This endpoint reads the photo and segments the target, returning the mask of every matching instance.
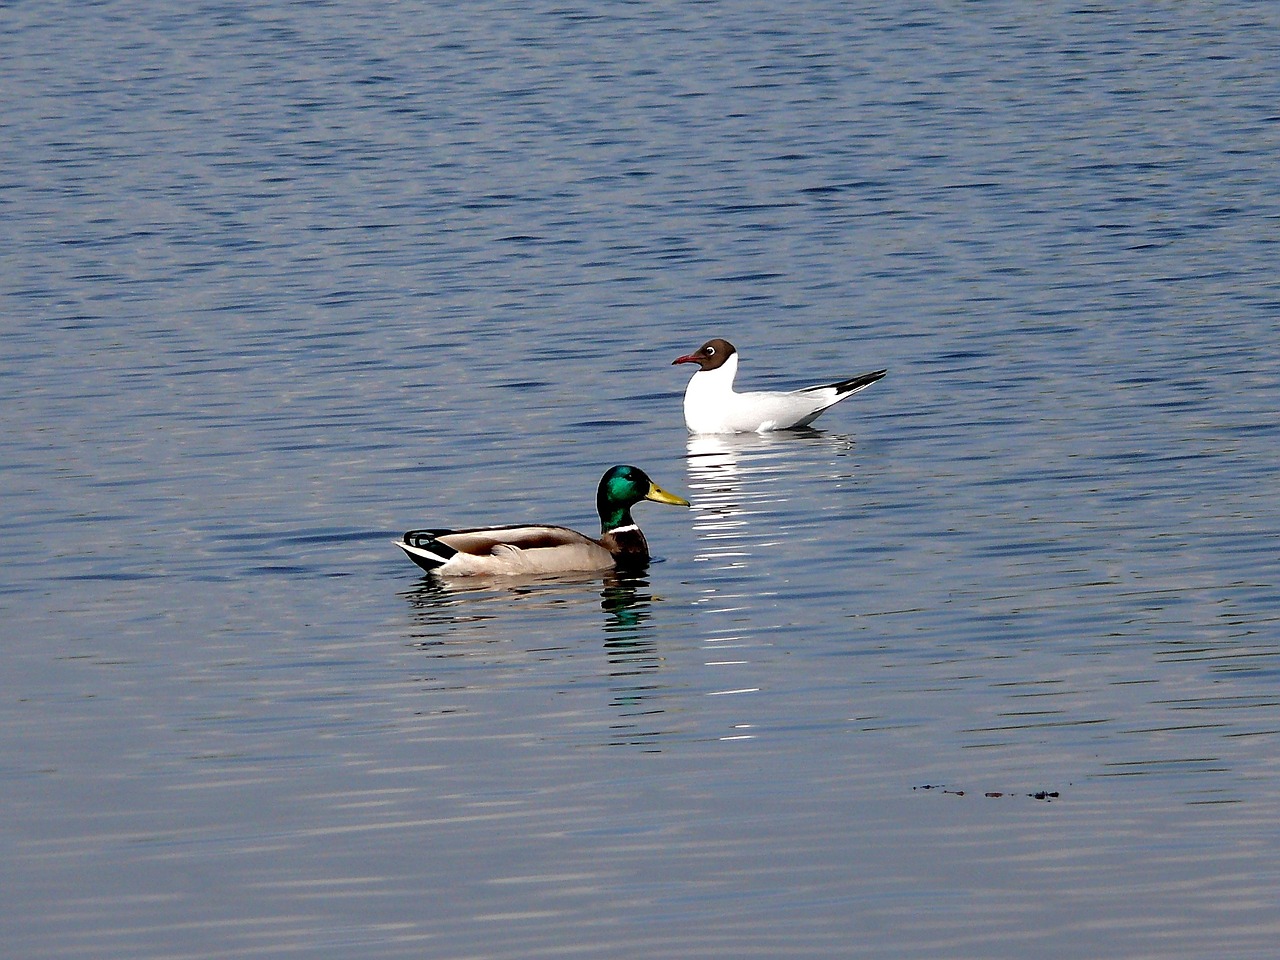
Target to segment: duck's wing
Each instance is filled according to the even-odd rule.
[[[548,525],[515,525],[511,526],[458,530],[410,530],[397,544],[420,567],[448,575],[502,575],[600,570],[612,568],[616,563],[613,554],[598,542],[567,527]]]

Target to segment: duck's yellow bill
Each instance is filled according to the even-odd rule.
[[[667,492],[651,481],[649,489],[644,498],[651,501],[672,505],[690,506],[689,501],[677,495]]]

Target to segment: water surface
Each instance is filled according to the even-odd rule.
[[[0,307],[0,591],[5,617],[0,716],[6,874],[0,936],[21,957],[781,957],[1270,956],[1277,936],[1280,692],[1278,235],[1276,12],[1254,3],[1124,7],[789,4],[432,7],[261,2],[182,8],[124,0],[75,9],[6,10]],[[424,579],[389,542],[406,527],[545,520],[592,530],[594,484],[613,462],[635,462],[693,503],[687,511],[643,503],[636,513],[658,558],[642,575],[461,582]],[[669,363],[715,334],[738,344],[745,384],[795,387],[886,367],[891,374],[797,435],[688,439],[679,416],[686,371]]]

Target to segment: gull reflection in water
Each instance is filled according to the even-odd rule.
[[[707,631],[702,640],[706,666],[716,678],[708,696],[715,697],[729,728],[719,740],[751,739],[757,735],[750,710],[769,656],[764,651],[773,644],[750,625],[770,623],[769,615],[752,616],[745,611],[767,608],[777,592],[769,585],[780,582],[773,564],[753,562],[789,534],[781,520],[792,510],[787,504],[802,486],[796,472],[810,470],[816,452],[827,463],[831,453],[845,451],[853,445],[849,438],[811,430],[767,434],[695,435],[688,438],[687,455],[688,485],[695,508],[694,527],[699,539],[694,559],[711,567],[702,581],[698,606],[707,616],[701,619]]]
[[[777,532],[752,528],[752,518],[767,511],[767,505],[784,503],[791,498],[786,485],[779,482],[796,469],[796,447],[819,443],[826,447],[845,448],[853,444],[848,438],[830,435],[814,430],[800,430],[766,434],[692,435],[687,444],[688,484],[696,499],[695,531],[699,533],[699,552],[694,559],[715,564],[718,568],[731,569],[745,566],[754,552],[776,542]]]

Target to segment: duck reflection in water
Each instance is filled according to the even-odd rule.
[[[454,662],[450,669],[518,664],[528,665],[530,653],[539,659],[588,671],[588,676],[569,675],[565,689],[581,689],[582,682],[606,676],[612,714],[600,743],[658,749],[661,739],[672,731],[659,719],[668,712],[662,701],[671,693],[659,677],[664,661],[657,646],[653,616],[654,597],[646,570],[519,578],[448,578],[425,575],[414,589],[403,594],[421,628],[414,641],[429,657]],[[582,646],[572,637],[579,630],[585,635],[603,636],[604,660],[580,657]],[[604,616],[598,627],[585,626],[572,610],[595,597]],[[534,648],[511,643],[521,632],[557,639],[553,642],[539,641]],[[481,686],[468,682],[465,687],[480,694],[496,691],[494,674],[488,673]],[[524,672],[510,674],[510,683],[528,682]],[[458,688],[457,676],[450,678],[448,688]],[[431,676],[426,683],[442,682]],[[563,618],[569,616],[568,631]]]
[[[601,594],[601,609],[608,615],[605,620],[604,629],[609,633],[627,633],[637,631],[647,623],[651,616],[649,609],[653,600],[652,594],[646,592],[650,582],[642,575],[620,573],[604,579]]]
[[[450,578],[432,574],[424,575],[413,589],[402,594],[423,624],[443,624],[466,623],[490,619],[483,611],[493,604],[519,598],[525,609],[543,609],[571,604],[584,597],[588,590],[598,589],[601,608],[607,615],[602,626],[607,633],[640,629],[648,619],[653,596],[645,590],[650,583],[641,571],[615,571],[549,575]]]
[[[607,615],[604,628],[606,635],[604,647],[609,664],[611,705],[618,713],[618,722],[612,726],[609,744],[639,746],[656,751],[663,736],[671,732],[668,724],[659,722],[666,712],[663,702],[669,693],[667,684],[662,681],[659,674],[663,661],[656,642],[651,610],[654,598],[649,591],[649,582],[643,575],[618,575],[602,589],[602,608]]]

